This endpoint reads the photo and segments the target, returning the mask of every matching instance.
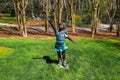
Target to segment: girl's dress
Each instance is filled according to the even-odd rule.
[[[63,52],[68,49],[66,45],[65,40],[68,36],[68,34],[66,33],[61,32],[57,30],[56,31],[56,35],[55,33],[56,37],[55,50],[58,52]]]

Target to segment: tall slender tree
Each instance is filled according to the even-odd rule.
[[[117,36],[120,36],[120,0],[116,0],[117,9],[116,12],[116,18],[115,18],[117,23],[116,26],[117,24],[117,29],[116,33],[117,31]]]
[[[106,9],[109,19],[110,26],[109,31],[112,32],[114,20],[115,15],[117,8],[116,4],[116,0],[104,0],[105,5],[107,5],[107,8]]]
[[[58,25],[57,20],[58,13],[57,15],[58,11],[58,7],[57,3],[58,5],[58,0],[51,0],[51,11],[53,15],[52,15],[54,19],[54,25],[57,30],[58,26],[57,28]]]
[[[58,0],[58,24],[62,22],[62,18],[63,6],[63,0]]]
[[[92,26],[91,30],[92,32],[92,38],[94,38],[97,26],[98,26],[98,12],[100,1],[101,0],[91,0],[92,2],[91,6],[92,4],[92,22],[91,20]]]
[[[49,22],[48,24],[49,12],[49,0],[46,0],[46,14],[45,25],[45,29],[48,34],[48,30]]]
[[[13,0],[14,4],[15,12],[16,12],[17,20],[19,28],[20,34],[22,34],[23,37],[27,37],[27,31],[25,23],[26,21],[25,15],[25,11],[28,1],[29,0]]]
[[[75,18],[76,10],[76,6],[77,0],[67,0],[70,6],[71,15],[72,23],[72,32],[75,33]]]

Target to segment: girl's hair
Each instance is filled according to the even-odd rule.
[[[62,25],[65,30],[67,28],[66,23],[62,22],[58,25]]]

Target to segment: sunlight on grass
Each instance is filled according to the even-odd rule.
[[[0,56],[5,55],[7,52],[7,48],[3,47],[0,47]]]
[[[1,56],[0,61],[0,78],[3,80],[119,80],[120,78],[119,74],[120,72],[120,55],[119,57],[120,51],[120,47],[119,43],[120,43],[119,39],[96,40],[92,39],[88,39],[84,38],[76,40],[77,44],[73,44],[69,41],[67,39],[67,46],[69,47],[67,51],[66,52],[67,58],[67,62],[69,65],[70,69],[63,69],[59,67],[58,66],[56,63],[52,63],[46,62],[48,61],[42,57],[47,56],[49,56],[51,60],[57,60],[57,55],[55,51],[54,52],[54,47],[55,39],[30,39],[18,38],[20,39],[12,38],[0,38],[0,46],[5,46],[5,48],[3,47],[1,47],[0,53],[8,52],[7,54],[9,54],[8,48],[13,49],[15,50],[11,52],[13,53],[12,54],[3,58],[5,56]]]
[[[16,23],[16,17],[3,17],[0,19],[0,23],[8,23],[13,24],[11,23]]]
[[[13,49],[5,47],[0,47],[0,58],[7,55],[10,55],[11,52],[13,52]]]
[[[109,39],[109,41],[114,42],[116,42],[120,44],[120,39]]]
[[[17,21],[16,17],[11,17],[10,14],[3,14],[5,15],[1,18],[0,19],[0,23],[7,23],[12,24],[17,23]],[[27,22],[29,20],[31,19],[26,17]]]

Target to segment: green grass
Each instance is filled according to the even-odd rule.
[[[120,39],[111,39],[103,40],[85,39],[78,39],[76,45],[73,44],[69,41],[67,41],[67,44],[69,48],[66,54],[67,54],[67,61],[70,67],[68,70],[59,68],[55,63],[50,64],[45,62],[47,61],[42,58],[45,56],[49,56],[51,59],[56,60],[57,60],[57,56],[55,51],[53,50],[55,41],[55,39],[50,39],[46,40],[42,39],[26,39],[18,38],[20,39],[10,38],[0,38],[0,46],[5,48],[9,48],[12,49],[12,52],[8,52],[7,54],[11,53],[10,54],[12,55],[0,56],[0,80],[120,80]]]
[[[9,16],[0,18],[0,23],[10,23],[8,24],[16,23],[16,17],[7,17]]]
[[[9,53],[13,53],[14,50],[10,48],[4,47],[0,47],[0,58],[4,56],[7,56],[11,54]]]
[[[7,23],[12,24],[17,22],[16,17],[11,17],[10,14],[3,14],[5,15],[1,18],[0,19],[0,23]],[[31,19],[27,17],[26,18],[27,21]]]

